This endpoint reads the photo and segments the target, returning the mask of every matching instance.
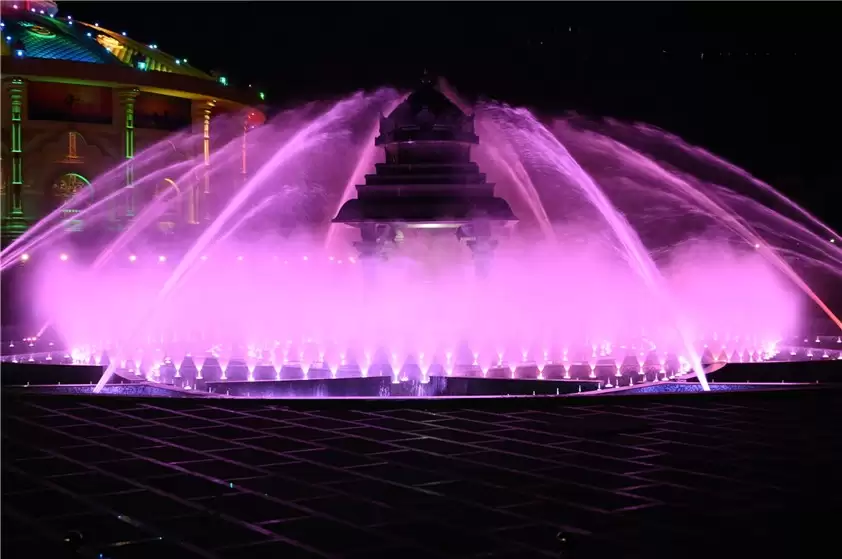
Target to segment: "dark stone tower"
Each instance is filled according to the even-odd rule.
[[[385,149],[386,163],[376,164],[376,172],[366,176],[365,185],[357,185],[357,198],[350,200],[343,205],[333,222],[349,224],[360,229],[361,241],[356,244],[361,258],[386,258],[395,245],[396,238],[402,229],[454,229],[457,237],[471,249],[480,275],[486,271],[496,243],[492,236],[496,226],[517,220],[508,203],[494,195],[494,185],[486,182],[486,176],[470,158],[471,146],[480,143],[474,129],[474,117],[464,113],[425,79],[420,87],[390,114],[380,120],[380,133],[374,142]]]

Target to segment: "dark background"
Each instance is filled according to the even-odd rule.
[[[834,2],[701,2],[695,3],[563,2],[62,2],[60,12],[128,34],[132,38],[152,44],[205,70],[222,70],[234,86],[259,88],[267,93],[267,102],[277,106],[384,85],[413,87],[425,69],[447,78],[464,96],[483,96],[559,114],[569,110],[655,124],[702,146],[749,170],[805,205],[837,230],[842,222],[832,202],[842,185],[839,167],[840,92],[841,43],[836,39],[841,6]]]

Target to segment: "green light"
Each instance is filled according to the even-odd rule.
[[[126,215],[130,217],[134,215],[134,168],[133,161],[135,154],[135,126],[134,122],[135,114],[135,103],[137,91],[126,93],[122,100],[124,107],[124,157],[127,161],[125,168],[125,184],[129,189],[126,211]]]
[[[11,181],[9,186],[12,191],[12,202],[9,211],[11,216],[16,217],[23,216],[21,193],[23,187],[22,158],[23,154],[22,131],[22,114],[23,82],[18,78],[12,78],[10,92],[11,124]]]
[[[222,85],[226,86],[228,85],[228,81],[226,77],[224,76],[220,76],[219,79],[219,83],[223,84]]]
[[[142,70],[146,70],[147,68],[147,62],[145,61],[142,61],[138,62],[138,69]]]
[[[260,100],[265,100],[265,93],[263,92],[259,92],[259,96]]]

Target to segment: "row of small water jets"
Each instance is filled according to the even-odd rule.
[[[272,255],[268,260],[276,263],[281,262],[286,265],[292,262],[300,261],[305,263],[310,262],[318,262],[317,258],[312,258],[307,255],[303,255],[299,258],[291,258],[287,256],[282,259],[277,255]],[[342,257],[326,256],[321,259],[321,262],[340,265],[346,262],[350,264],[357,264],[357,258],[353,256]],[[153,257],[146,256],[146,261],[153,261],[159,264],[165,264],[173,261],[166,255],[163,254]],[[126,256],[126,261],[133,264],[142,261],[143,257],[140,257],[136,254],[132,253]],[[60,262],[68,262],[72,259],[68,253],[62,252],[57,257]],[[25,263],[30,261],[31,257],[27,252],[20,256],[20,261]],[[230,261],[243,263],[246,259],[244,255],[238,255]],[[208,255],[200,255],[199,260],[205,263],[209,259]]]
[[[142,376],[153,382],[185,377],[196,380],[294,380],[299,379],[380,376],[392,375],[397,381],[420,376],[422,380],[432,375],[531,378],[588,378],[652,372],[663,377],[692,373],[692,366],[685,357],[671,353],[625,349],[623,358],[618,358],[610,348],[593,346],[590,358],[585,353],[564,351],[559,355],[546,351],[538,356],[525,349],[518,355],[502,351],[490,356],[476,352],[404,353],[366,350],[359,355],[352,351],[299,350],[279,345],[272,349],[262,349],[253,346],[241,354],[213,349],[200,358],[186,351],[180,361],[171,357],[171,350],[157,348],[150,351],[137,350],[133,356],[91,348],[74,348],[68,352],[52,351],[13,355],[5,359],[14,362],[46,363],[55,362],[113,368],[116,372]],[[706,364],[732,362],[761,362],[775,358],[780,352],[773,343],[759,348],[740,348],[729,351],[723,344],[716,352],[707,347],[703,353]],[[35,338],[21,342],[28,346],[34,346]],[[814,351],[810,348],[805,355],[812,359]]]
[[[336,363],[341,367],[363,363],[387,363],[393,366],[399,361],[399,355],[405,355],[404,364],[470,366],[483,368],[502,367],[508,363],[539,364],[599,363],[608,360],[633,361],[639,366],[675,359],[680,363],[687,363],[686,359],[671,351],[660,350],[649,340],[639,344],[616,344],[607,341],[599,343],[548,345],[543,349],[527,344],[517,351],[509,344],[501,344],[498,349],[477,351],[464,344],[455,349],[427,351],[387,350],[375,344],[368,349],[361,349],[353,344],[323,344],[311,338],[241,345],[194,343],[184,340],[151,337],[131,351],[106,342],[76,346],[68,349],[46,337],[31,336],[17,341],[8,341],[0,353],[0,360],[10,362],[42,362],[59,361],[66,364],[89,365],[107,365],[116,360],[123,369],[130,362],[139,364],[143,361],[172,362],[172,355],[180,355],[200,370],[209,359],[224,364],[241,361],[251,368],[271,363],[275,367],[298,363]],[[834,357],[837,352],[842,356],[842,336],[817,335],[813,337],[792,336],[776,341],[764,341],[749,337],[714,335],[698,344],[704,362],[758,362],[771,359],[781,354],[809,359]],[[196,345],[209,349],[196,351]],[[205,355],[199,359],[193,355]]]

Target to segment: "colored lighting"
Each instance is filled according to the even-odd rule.
[[[355,266],[343,266],[339,271],[342,275],[338,277],[343,280],[346,275],[353,281],[348,282],[340,281],[334,281],[333,276],[325,276],[325,282],[320,274],[335,274],[336,267],[323,264],[326,259],[340,265],[344,261],[344,257],[326,256],[316,247],[308,247],[303,250],[298,250],[297,253],[306,252],[301,258],[307,265],[302,268],[304,269],[285,274],[283,291],[276,288],[274,278],[263,278],[261,266],[263,258],[261,253],[244,250],[239,243],[228,246],[223,243],[217,246],[213,239],[221,239],[225,231],[214,231],[215,238],[210,235],[201,237],[208,242],[201,240],[195,244],[186,255],[178,254],[172,266],[155,266],[154,253],[146,253],[144,262],[138,261],[126,270],[125,261],[122,261],[122,266],[116,266],[113,273],[106,268],[97,271],[96,275],[91,274],[79,277],[91,281],[86,288],[89,293],[79,292],[66,303],[61,303],[65,305],[78,304],[79,308],[77,312],[70,306],[66,307],[68,312],[57,313],[62,315],[62,318],[56,320],[59,328],[64,328],[72,331],[75,326],[74,317],[80,315],[84,318],[83,312],[96,312],[100,324],[90,325],[93,321],[79,321],[79,332],[87,335],[90,330],[91,339],[106,339],[90,328],[96,327],[101,330],[105,335],[109,335],[109,330],[113,329],[107,321],[111,319],[107,311],[116,307],[119,301],[134,298],[150,297],[148,301],[138,300],[137,307],[143,309],[149,308],[156,309],[155,305],[164,301],[163,295],[169,295],[166,299],[167,309],[166,313],[159,313],[166,322],[155,326],[156,329],[176,332],[172,327],[182,328],[186,332],[196,330],[194,324],[200,321],[203,329],[212,330],[213,324],[218,324],[221,329],[218,333],[214,334],[224,345],[229,343],[229,335],[233,339],[240,335],[239,327],[240,321],[232,319],[243,313],[253,313],[256,318],[252,323],[256,325],[256,334],[263,336],[267,340],[286,335],[299,338],[299,331],[295,320],[284,320],[283,329],[276,333],[268,330],[264,332],[259,328],[270,328],[278,321],[276,317],[281,316],[311,316],[329,315],[331,323],[329,334],[335,329],[340,337],[363,336],[369,329],[374,332],[371,338],[365,338],[360,342],[368,349],[377,349],[373,344],[380,343],[379,338],[387,334],[390,338],[382,342],[386,344],[391,343],[392,337],[396,344],[415,344],[413,336],[417,331],[418,347],[407,347],[407,350],[416,351],[421,348],[428,352],[434,349],[435,345],[423,346],[427,339],[430,344],[439,344],[438,337],[450,336],[449,331],[458,332],[476,323],[476,318],[471,311],[475,306],[489,309],[488,318],[498,311],[494,306],[499,288],[512,295],[514,302],[503,307],[502,320],[494,320],[493,331],[490,324],[486,331],[494,335],[496,339],[480,340],[482,351],[487,351],[487,345],[499,338],[499,343],[507,343],[510,339],[518,342],[522,341],[524,345],[518,345],[514,352],[516,360],[531,363],[535,362],[535,356],[530,356],[529,351],[521,349],[529,346],[531,331],[527,332],[527,338],[523,340],[517,329],[517,324],[529,324],[530,320],[538,325],[533,331],[540,334],[544,326],[544,317],[557,315],[570,316],[575,329],[575,319],[579,316],[591,318],[595,314],[599,313],[593,313],[594,305],[604,304],[622,305],[624,301],[631,299],[633,306],[626,308],[621,306],[621,311],[630,310],[629,314],[635,321],[639,319],[641,322],[632,322],[631,327],[637,331],[650,327],[648,313],[639,313],[639,309],[644,309],[644,305],[639,305],[638,300],[648,303],[639,285],[639,270],[629,270],[629,281],[632,282],[628,292],[624,292],[624,285],[625,276],[621,273],[611,274],[610,278],[603,278],[603,271],[614,271],[613,264],[614,260],[608,260],[614,257],[614,250],[608,250],[604,261],[596,259],[602,258],[602,253],[597,251],[585,253],[590,257],[592,253],[596,268],[590,269],[585,267],[581,275],[584,278],[581,283],[570,283],[576,289],[566,290],[560,287],[561,280],[556,278],[565,276],[564,272],[574,265],[588,264],[577,259],[564,260],[564,255],[560,254],[558,259],[554,258],[548,258],[543,254],[536,255],[535,261],[531,262],[521,254],[515,255],[517,263],[513,265],[513,269],[507,266],[506,262],[511,262],[511,255],[504,253],[497,262],[499,266],[495,269],[496,275],[492,274],[487,283],[495,288],[491,292],[478,283],[476,288],[472,284],[464,287],[460,284],[450,282],[459,279],[448,275],[443,276],[440,284],[435,276],[430,283],[419,281],[401,281],[401,276],[396,276],[397,281],[381,281],[377,286],[378,295],[383,295],[366,302],[364,307],[358,307],[353,299],[362,292],[357,290],[357,278],[362,278],[364,274],[358,273]],[[730,309],[726,308],[709,309],[708,301],[714,301],[719,293],[716,289],[718,284],[710,281],[704,274],[710,274],[710,278],[734,277],[729,273],[732,269],[730,263],[722,264],[720,269],[715,267],[720,264],[712,262],[706,262],[697,268],[687,268],[694,273],[687,276],[700,276],[699,281],[691,285],[688,293],[681,292],[676,295],[682,305],[687,304],[691,313],[702,313],[701,317],[705,320],[705,324],[711,323],[714,327],[718,327],[722,324],[728,325],[731,316],[740,321],[742,315],[751,315],[755,308],[759,309],[756,313],[758,314],[757,321],[766,320],[767,316],[774,319],[778,308],[772,308],[768,315],[764,314],[766,308],[771,306],[778,298],[774,285],[766,292],[763,273],[758,273],[747,264],[738,261],[733,265],[733,269],[750,276],[750,281],[745,284],[741,284],[737,281],[729,281],[727,287],[728,292],[734,291],[736,295],[733,300],[741,302],[747,300],[746,305],[754,305],[750,297],[742,297],[739,289],[745,289],[745,293],[752,295],[759,292],[757,307],[752,306],[740,307],[729,316]],[[544,146],[544,135],[533,138],[524,132],[523,144],[525,149],[541,151],[538,155],[544,155],[546,160],[552,164],[567,164],[566,159],[560,163],[557,160],[562,152],[550,146]],[[208,286],[207,294],[209,299],[225,297],[229,291],[234,294],[243,301],[238,300],[236,305],[207,305],[206,313],[204,307],[193,306],[196,299],[190,296],[191,292],[204,295],[203,286]],[[164,271],[171,278],[166,285],[164,291],[146,294],[145,290],[134,289],[134,282],[142,282],[151,278],[159,278]],[[74,261],[74,267],[53,264],[54,267],[63,269],[61,274],[56,274],[55,285],[55,294],[66,293],[66,286],[69,280],[68,274],[73,274],[78,265],[83,264],[79,261]],[[521,121],[516,119],[521,117],[523,113],[504,113],[504,117],[508,116],[511,120],[503,119],[513,129],[503,128],[501,134],[511,134],[514,139],[521,138],[520,134],[525,129]],[[205,246],[217,251],[214,263],[207,263],[200,266],[202,270],[195,274],[190,274],[188,268],[192,265],[190,261],[196,253],[201,254],[200,258],[203,262],[208,258],[200,252],[206,250]],[[396,301],[400,303],[405,298],[412,306],[413,312],[417,313],[418,319],[411,315],[411,319],[407,320],[393,312],[391,308]],[[498,361],[497,354],[486,357],[482,354],[473,353],[473,360],[469,356],[466,365],[477,364],[483,368],[483,374],[487,371],[489,366]],[[306,160],[306,167],[314,172],[324,165],[331,152],[325,153],[317,148],[313,152],[313,160]],[[306,360],[296,358],[296,361],[304,361],[305,375],[309,369],[312,379],[319,367],[311,368],[310,362],[324,363],[326,359],[309,355]],[[139,177],[145,168],[157,171],[154,161],[147,161],[140,157],[131,171],[136,172]],[[587,346],[585,356],[594,360],[607,353],[611,353],[611,349],[603,349],[597,345],[593,345],[593,354],[590,345]],[[550,358],[544,357],[543,361],[538,361],[535,367],[547,378],[551,378],[551,374],[561,374],[557,370],[553,372],[548,368],[544,369],[544,363],[548,362]],[[472,300],[476,299],[477,305],[471,304],[469,308],[462,309],[466,305],[452,305],[453,299],[464,300],[466,295],[470,295]],[[751,335],[755,319],[753,316],[745,322],[738,323],[739,331],[746,331]],[[129,328],[134,328],[133,317],[118,316],[113,318],[116,324],[129,323]],[[362,310],[366,321],[371,315],[371,323],[375,326],[370,329],[360,328],[360,310]],[[579,188],[593,188],[589,186],[589,180],[582,170],[583,176],[575,176]],[[314,327],[310,326],[311,321],[308,317],[306,322],[302,328],[300,337],[309,336]],[[244,254],[249,254],[250,261],[248,265],[241,263],[232,270],[230,265],[232,257],[239,261],[244,261]],[[499,351],[499,362],[503,363],[508,370],[512,365],[512,358],[503,356],[503,351]],[[258,166],[257,171],[264,175],[274,171],[276,166],[279,174],[281,168],[278,164],[260,171]],[[400,346],[396,345],[396,356],[392,360],[396,362],[402,361],[403,357],[400,352],[404,351]],[[307,252],[314,248],[314,267],[309,267]],[[306,138],[308,134],[321,134],[318,129],[312,130],[308,129],[300,133],[302,138]],[[417,360],[420,364],[423,358],[424,367],[430,363],[431,353],[427,353],[426,359],[418,355]],[[818,239],[824,243],[834,237],[832,232],[826,233]],[[377,273],[389,273],[390,264],[386,263],[378,266],[381,270]],[[626,165],[631,166],[637,161],[630,157],[618,160],[622,162],[628,161]],[[201,139],[201,131],[197,130],[190,141]],[[403,265],[399,260],[394,269],[403,273]],[[134,262],[133,255],[128,255],[123,252],[120,256]],[[780,314],[785,317],[780,320],[783,325],[788,311],[785,307]],[[659,357],[667,352],[667,348],[661,349],[660,339],[659,344]],[[440,320],[439,308],[445,310],[444,321]],[[158,256],[159,263],[167,262],[167,256]],[[742,249],[746,249],[753,244],[753,239],[743,245]],[[299,354],[297,350],[305,344],[296,342],[295,355]],[[333,340],[325,340],[325,347],[330,348]],[[254,189],[259,181],[253,180],[246,185],[252,185]],[[355,264],[354,257],[347,257],[347,263]],[[612,324],[608,323],[605,330],[609,332],[614,328]],[[314,334],[319,336],[321,328],[316,325]],[[525,294],[523,301],[516,299],[515,295]],[[275,150],[275,142],[266,142],[272,144],[266,148]],[[141,272],[154,270],[158,270],[157,274],[153,273],[147,274]],[[766,324],[759,324],[764,329],[760,335],[765,335]],[[122,173],[115,179],[122,182],[124,177]],[[130,276],[132,283],[128,285],[124,279]],[[773,321],[769,328],[777,328],[777,322]],[[395,378],[404,377],[396,370]],[[228,285],[233,281],[234,289],[229,290]],[[658,301],[653,294],[653,304],[658,305]],[[613,318],[613,314],[606,314],[606,320]],[[239,160],[236,167],[232,169],[239,173]],[[275,250],[274,245],[265,247],[268,250]],[[304,348],[317,355],[319,351]],[[334,129],[324,128],[325,133],[329,133]],[[658,315],[653,321],[660,321],[662,316]],[[353,107],[349,109],[349,114],[355,114]],[[252,272],[252,264],[256,267],[257,273]],[[643,167],[637,167],[649,172],[649,167]],[[178,204],[179,212],[183,206],[179,200]],[[542,269],[537,264],[551,266]],[[487,295],[495,299],[482,300]],[[610,371],[614,383],[613,377],[617,369]],[[255,247],[255,250],[263,250],[264,246]],[[176,268],[170,276],[169,268]],[[448,369],[452,369],[453,363],[448,359],[450,363]],[[285,268],[285,270],[297,267],[292,265]],[[553,277],[543,284],[544,278]],[[201,153],[195,153],[197,159],[201,157]],[[724,316],[720,322],[712,322],[720,319],[719,316]],[[521,269],[528,270],[528,273],[521,273]],[[298,168],[290,167],[292,173]],[[701,291],[702,298],[698,296],[697,291]],[[183,293],[189,295],[184,297],[178,297]],[[761,252],[772,252],[765,250],[766,244]],[[586,295],[591,295],[594,299],[588,299]],[[514,376],[515,372],[513,368],[510,375]],[[554,136],[547,135],[548,141]],[[388,321],[395,320],[394,326]],[[331,246],[331,254],[336,255]],[[267,267],[267,272],[272,272],[271,268]],[[45,291],[45,295],[50,295],[50,291]],[[552,296],[542,297],[545,293]],[[695,315],[691,315],[690,321],[692,321]],[[688,351],[694,351],[695,345]],[[597,367],[596,374],[601,374]],[[493,144],[495,139],[488,140]],[[312,343],[323,343],[317,340]],[[238,144],[234,144],[234,148],[238,148]],[[237,251],[232,253],[230,249],[234,249]],[[468,293],[471,289],[476,293]],[[578,335],[577,331],[570,335]],[[607,212],[609,217],[614,214]],[[296,152],[290,151],[290,156]],[[232,210],[238,209],[232,205]],[[295,264],[292,258],[290,264]],[[745,260],[750,263],[755,260]],[[242,200],[247,203],[245,196]],[[473,234],[468,230],[467,235]],[[31,49],[28,54],[33,55]],[[294,250],[298,246],[292,245]],[[693,262],[686,265],[693,266]],[[549,327],[553,323],[546,323]],[[601,328],[603,324],[596,324]],[[359,355],[358,348],[354,348]],[[617,152],[622,155],[626,152]],[[392,250],[391,243],[388,249]],[[349,269],[343,272],[344,267]],[[617,226],[620,231],[625,231]],[[387,239],[390,244],[392,239]],[[451,291],[451,286],[456,289]],[[544,128],[538,128],[539,132]],[[670,180],[664,177],[664,181]],[[79,273],[85,273],[81,269]],[[389,280],[392,276],[386,276]],[[92,305],[100,305],[98,308]],[[723,308],[730,305],[722,305]],[[696,326],[691,322],[690,326]],[[132,335],[131,331],[126,335]],[[636,341],[635,337],[630,341]],[[227,355],[224,361],[228,361]],[[509,376],[508,371],[504,375]],[[206,110],[205,115],[210,113]],[[574,164],[571,159],[570,165]],[[232,316],[227,315],[230,311]],[[84,282],[78,281],[80,285]],[[450,309],[456,307],[455,311]],[[740,253],[740,259],[742,254],[743,250]],[[156,179],[156,183],[161,179]],[[77,252],[77,257],[81,256]],[[548,350],[544,350],[545,355]],[[279,362],[280,357],[276,357]],[[365,115],[369,114],[366,110]],[[512,145],[516,144],[513,140]],[[331,359],[329,355],[327,359]]]
[[[138,62],[138,69],[142,70],[146,70],[147,68],[147,62],[143,61],[139,61],[141,62]]]
[[[227,86],[228,85],[228,81],[226,77],[224,76],[220,76],[219,78],[219,82],[223,85]]]
[[[59,257],[60,260],[63,261],[67,261],[69,258],[67,254],[62,253]]]
[[[259,92],[259,96],[260,100],[265,100],[265,93],[263,92]]]
[[[92,37],[92,33],[90,32],[88,32],[86,33],[87,37]]]
[[[15,51],[15,55],[18,57],[23,57],[24,55],[24,51],[21,49],[19,49]]]
[[[29,260],[30,258],[29,254],[26,254],[26,253],[21,256],[21,261],[25,262]]]

